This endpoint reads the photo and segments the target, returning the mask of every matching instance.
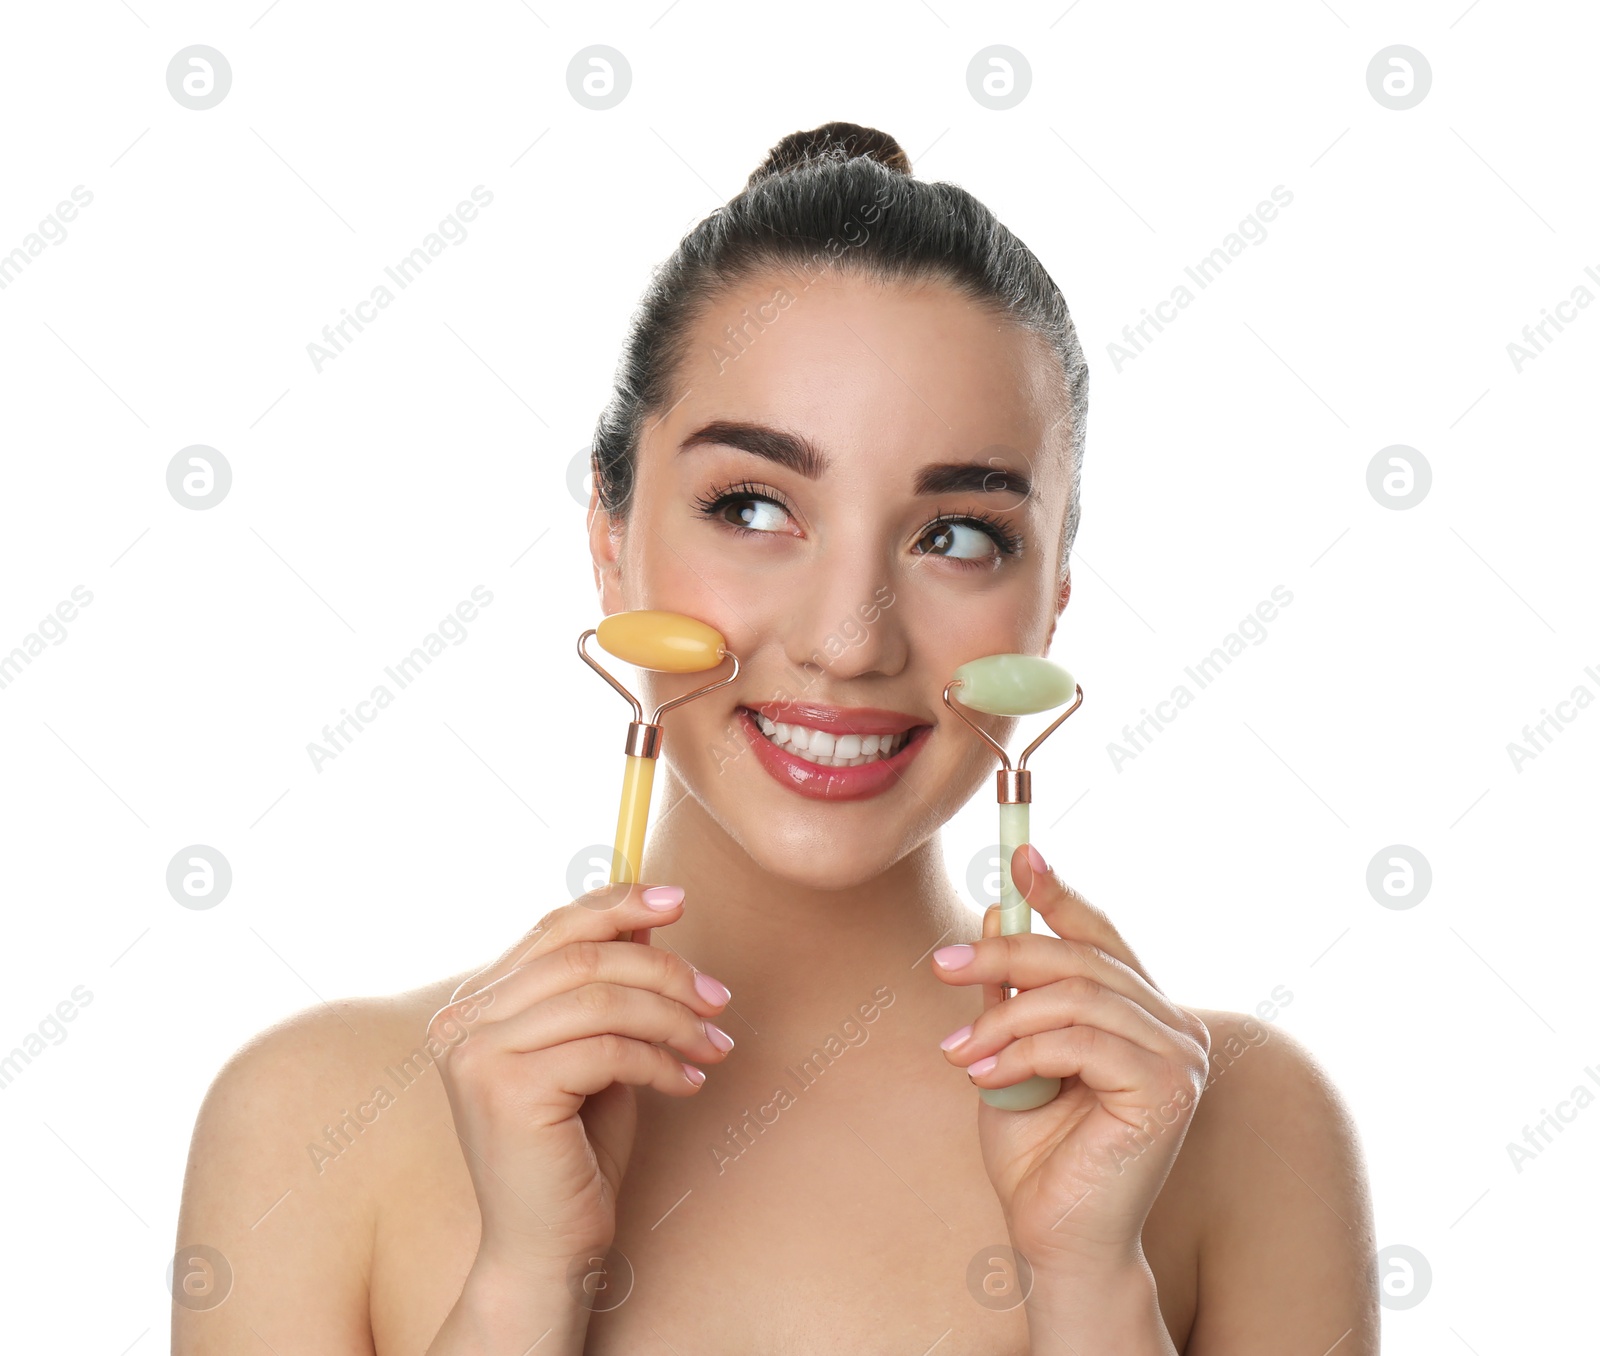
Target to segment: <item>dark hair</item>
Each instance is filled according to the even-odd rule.
[[[627,515],[641,433],[649,416],[670,410],[696,322],[723,294],[754,273],[777,267],[841,266],[884,281],[939,280],[1045,338],[1061,364],[1068,406],[1069,505],[1060,567],[1064,571],[1079,522],[1079,492],[1087,407],[1088,368],[1062,293],[1032,252],[979,201],[957,185],[913,179],[906,152],[887,133],[850,123],[831,122],[809,131],[792,133],[776,144],[739,193],[688,231],[668,260],[657,266],[633,317],[608,404],[597,422],[591,455],[599,502],[610,513]]]

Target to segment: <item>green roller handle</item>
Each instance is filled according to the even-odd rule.
[[[1030,932],[1032,912],[1012,878],[1010,864],[1013,853],[1029,839],[1029,803],[1000,804],[1000,829],[1001,935],[1016,935]],[[979,1088],[980,1096],[986,1104],[1007,1110],[1033,1109],[1053,1100],[1060,1091],[1061,1078],[1034,1075],[1018,1083],[1001,1088]]]
[[[1033,714],[1066,704],[1076,696],[1077,682],[1065,668],[1039,656],[1009,653],[980,657],[956,668],[953,677],[961,681],[953,694],[965,706],[994,715],[1017,716]],[[1012,879],[1010,865],[1013,853],[1029,839],[1029,803],[1000,803],[1001,899],[1001,935],[1017,935],[1031,932],[1032,912]],[[1048,1103],[1058,1095],[1062,1079],[1037,1075],[1000,1089],[979,1088],[980,1095],[987,1104],[1006,1110],[1029,1110]]]

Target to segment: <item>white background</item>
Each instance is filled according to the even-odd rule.
[[[9,651],[80,584],[94,599],[0,694],[4,834],[0,1052],[20,1042],[79,984],[93,1001],[0,1095],[9,1347],[30,1329],[57,1350],[151,1353],[165,1346],[180,1180],[195,1108],[216,1068],[250,1034],[321,998],[398,991],[486,960],[567,895],[568,861],[612,830],[624,707],[572,651],[598,613],[569,461],[588,442],[635,298],[684,229],[733,194],[779,136],[838,117],[886,129],[908,149],[918,176],[961,183],[1035,250],[1068,297],[1093,373],[1076,587],[1053,652],[1084,681],[1085,707],[1036,756],[1035,840],[1053,866],[1114,916],[1164,988],[1182,1003],[1248,1011],[1280,984],[1294,995],[1277,1020],[1314,1050],[1354,1110],[1371,1170],[1379,1244],[1419,1249],[1433,1276],[1420,1304],[1384,1312],[1388,1351],[1504,1353],[1562,1349],[1586,1334],[1600,1109],[1586,1108],[1520,1173],[1506,1148],[1600,1066],[1593,996],[1596,705],[1518,769],[1506,746],[1580,684],[1600,697],[1592,523],[1600,484],[1592,419],[1600,306],[1588,308],[1518,372],[1506,346],[1600,268],[1594,164],[1596,19],[1589,6],[1298,0],[1254,5],[739,5],[731,4],[213,5],[108,1],[7,7],[0,84],[6,134],[0,252],[19,247],[80,183],[94,201],[0,292],[4,456],[0,652]],[[494,594],[467,634],[320,773],[305,748],[479,584]],[[306,349],[480,183],[494,198],[450,249],[319,374]],[[1279,584],[1293,604],[1141,754],[1118,768],[1107,747]],[[1294,199],[1213,285],[1119,372],[1107,348],[1281,183]],[[180,908],[165,886],[168,862],[188,844],[212,845],[232,864],[232,891],[212,910]],[[167,492],[167,463],[196,442],[223,452],[234,483],[217,508],[193,512]],[[200,42],[228,57],[233,87],[208,111],[181,107],[165,84],[171,56]],[[617,107],[595,112],[568,93],[568,61],[592,43],[624,53],[633,84]],[[1368,92],[1368,61],[1393,43],[1421,50],[1433,70],[1427,97],[1397,112]],[[992,43],[1016,48],[1032,68],[1028,96],[1000,112],[968,94],[967,63]],[[1426,857],[1433,887],[1414,908],[1382,908],[1366,886],[1369,861],[1395,843]],[[1426,457],[1432,490],[1403,512],[1368,492],[1367,465],[1393,443]],[[993,836],[994,805],[980,795],[946,830],[953,875]]]

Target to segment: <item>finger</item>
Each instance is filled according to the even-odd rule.
[[[664,1045],[695,1061],[721,1061],[733,1047],[732,1037],[682,1004],[647,990],[601,982],[562,992],[494,1024],[492,1032],[496,1048],[524,1055],[608,1033],[647,1043]]]
[[[1173,1077],[1171,1063],[1117,1035],[1089,1026],[1075,1026],[1021,1037],[994,1054],[992,1065],[979,1060],[980,1073],[969,1068],[969,1077],[979,1087],[1004,1088],[1031,1076],[1066,1078],[1076,1076],[1085,1085],[1112,1103],[1143,1107],[1154,1097],[1171,1098]],[[1191,1097],[1199,1097],[1191,1077],[1187,1084]]]
[[[1075,976],[1020,993],[978,1017],[967,1040],[945,1052],[952,1063],[965,1067],[994,1053],[1019,1038],[1074,1026],[1094,1027],[1120,1037],[1166,1060],[1199,1063],[1206,1055],[1198,1040],[1165,1024],[1140,1005],[1089,978]]]
[[[653,909],[642,899],[646,891],[655,887],[612,883],[587,893],[568,904],[551,911],[494,961],[459,984],[451,1001],[482,988],[522,964],[576,940],[614,941],[631,929],[664,926],[681,916],[682,898],[664,909]]]
[[[985,911],[981,935],[985,938],[1001,936],[1001,907],[998,903],[989,905]],[[982,987],[983,1007],[985,1011],[995,1006],[1008,997],[1005,986],[997,983],[985,983]]]
[[[954,983],[1008,984],[1020,991],[1032,990],[1073,975],[1086,976],[1136,1002],[1167,1025],[1189,1033],[1197,1020],[1118,958],[1090,944],[1031,932],[990,938],[934,952],[933,960],[942,978]]]
[[[1105,912],[1097,908],[1049,869],[1033,844],[1022,844],[1013,854],[1011,863],[1014,882],[1031,909],[1036,910],[1057,936],[1069,940],[1085,941],[1114,956],[1153,984],[1142,964]],[[1037,870],[1031,856],[1037,859]]]
[[[522,964],[485,987],[460,997],[458,1005],[476,1004],[492,1007],[495,1020],[506,1020],[525,1009],[556,994],[599,981],[648,990],[685,1005],[707,1017],[719,1012],[732,1000],[727,988],[711,976],[702,974],[675,952],[616,941],[578,940],[558,950]]]
[[[608,1033],[559,1045],[539,1053],[535,1058],[551,1067],[551,1084],[572,1097],[588,1097],[615,1083],[652,1087],[671,1096],[687,1096],[705,1080],[704,1072],[682,1061],[661,1047]]]

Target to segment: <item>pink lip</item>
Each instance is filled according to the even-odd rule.
[[[747,706],[777,723],[800,724],[838,734],[878,735],[902,733],[926,722],[900,712],[876,708],[847,708],[810,701],[772,701]]]
[[[830,801],[848,801],[875,797],[899,782],[931,732],[931,726],[919,727],[903,747],[891,757],[856,767],[824,767],[788,753],[766,737],[745,708],[738,709],[738,719],[762,767],[782,786],[808,798]],[[902,721],[897,727],[887,730],[864,729],[837,724],[819,724],[817,728],[837,729],[845,733],[895,733],[915,723],[894,713],[867,711],[867,717]],[[806,704],[776,703],[773,708],[785,707],[798,714],[799,710],[814,710]],[[760,709],[765,715],[769,708],[765,704]],[[825,708],[838,713],[840,708]]]

